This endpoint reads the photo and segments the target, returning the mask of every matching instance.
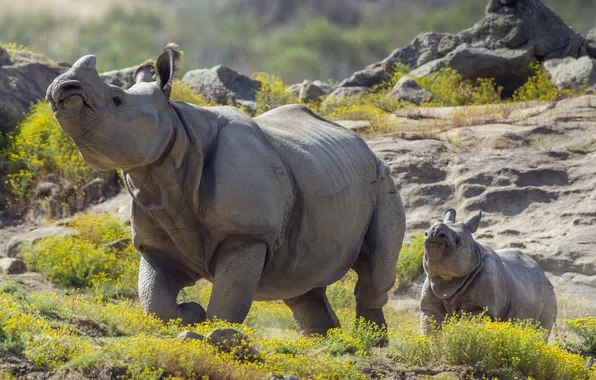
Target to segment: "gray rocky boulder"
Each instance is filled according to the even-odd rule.
[[[84,203],[87,205],[100,203],[104,201],[109,198],[113,197],[120,192],[120,188],[116,183],[111,183],[105,179],[98,177],[89,182],[82,187],[82,190],[85,198]]]
[[[26,243],[35,243],[44,238],[52,236],[67,236],[76,234],[74,229],[66,227],[61,227],[52,226],[48,227],[44,227],[32,230],[12,237],[8,242],[6,246],[5,255],[9,257],[21,257],[21,246]]]
[[[554,59],[544,62],[543,69],[550,77],[552,81],[556,84],[559,89],[577,91],[583,89],[585,90],[596,84],[596,60],[588,56],[584,56],[577,59],[572,57]]]
[[[392,78],[388,71],[386,66],[382,64],[375,64],[369,66],[362,70],[355,73],[350,77],[344,80],[340,83],[338,87],[369,87],[369,88],[382,83]]]
[[[209,69],[198,69],[189,71],[182,77],[182,81],[188,83],[191,88],[195,93],[203,95],[209,100],[213,100],[221,104],[230,104],[230,95],[237,101],[249,101],[254,102],[256,99],[256,93],[261,89],[261,83],[235,71],[228,67],[219,65]]]
[[[532,73],[526,66],[519,71],[513,71],[521,65],[555,58],[572,57],[576,58],[585,53],[585,40],[578,34],[565,24],[563,20],[539,0],[489,0],[486,16],[470,28],[453,35],[444,33],[421,33],[405,48],[397,49],[380,62],[370,65],[340,83],[340,87],[362,86],[371,87],[381,84],[388,78],[395,64],[399,62],[413,69],[424,67],[421,71],[430,73],[452,64],[458,65],[452,68],[465,70],[462,74],[467,78],[492,77],[490,69],[497,69],[497,84],[504,87],[503,95],[507,96]],[[488,61],[497,60],[492,67]],[[511,78],[503,73],[513,74]]]
[[[594,28],[590,31],[589,31],[586,37],[586,48],[587,52],[592,58],[596,59],[596,28]]]
[[[122,69],[114,70],[98,74],[107,83],[126,89],[130,88],[134,83],[133,75],[135,71],[136,66]]]
[[[393,88],[389,95],[399,100],[401,100],[418,105],[423,102],[427,102],[432,100],[432,94],[424,89],[412,78],[407,76],[402,76]]]
[[[472,27],[459,33],[458,36],[462,42],[476,46],[491,49],[498,49],[502,48],[517,49],[528,44],[533,47],[536,60],[540,61],[570,56],[575,58],[582,53],[583,38],[566,24],[563,20],[540,0],[527,0],[509,1],[504,4],[499,0],[490,0],[487,7],[487,15]]]
[[[24,50],[17,50],[0,47],[0,132],[7,132],[13,129],[27,114],[32,104],[44,99],[46,89],[53,79],[68,69],[68,65],[54,62],[41,55]]]
[[[21,259],[17,258],[8,257],[0,258],[0,272],[7,274],[20,274],[26,272],[26,265]]]
[[[187,330],[178,334],[177,339],[180,340],[199,340],[201,341],[207,339],[202,335],[193,331]]]
[[[251,344],[250,338],[242,332],[232,328],[217,328],[207,335],[206,339],[208,343],[217,348],[219,351],[227,353],[233,353],[237,358],[244,359],[258,359],[259,353]]]
[[[457,36],[452,34],[432,32],[418,34],[407,47],[394,50],[391,54],[381,61],[384,67],[389,68],[393,67],[398,62],[399,62],[411,68],[416,68],[426,63],[442,57],[452,51],[460,42]]]
[[[37,184],[36,189],[36,194],[37,198],[52,198],[57,196],[64,191],[63,186],[60,185],[53,182],[47,181],[42,181]]]
[[[323,102],[323,104],[334,102],[341,99],[345,97],[350,97],[358,94],[370,92],[370,88],[366,87],[338,87],[332,92],[327,96]]]
[[[323,97],[331,93],[335,89],[327,83],[317,80],[313,82],[306,80],[298,87],[298,98],[299,102],[303,103],[307,103],[313,101],[319,101]]]

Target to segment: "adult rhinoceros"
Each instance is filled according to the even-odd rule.
[[[304,334],[323,333],[339,324],[325,294],[326,287],[340,279],[352,268],[358,275],[355,293],[357,315],[384,327],[385,321],[382,309],[388,299],[387,293],[394,283],[397,260],[405,229],[405,212],[400,196],[387,168],[357,135],[297,105],[280,107],[253,119],[233,107],[200,107],[170,100],[172,81],[179,54],[175,45],[169,45],[154,63],[158,81],[153,81],[141,71],[134,86],[126,91],[102,82],[95,68],[96,58],[90,55],[80,58],[70,70],[55,79],[48,89],[47,98],[61,126],[73,139],[87,164],[100,169],[122,168],[132,198],[132,225],[134,246],[142,253],[139,276],[139,295],[143,310],[164,319],[182,318],[183,323],[196,323],[214,317],[240,323],[245,319],[253,300],[282,300],[290,307],[299,330]],[[214,287],[206,312],[198,303],[177,304],[176,299],[180,290],[202,278],[211,281]]]

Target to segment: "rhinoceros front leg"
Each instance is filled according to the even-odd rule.
[[[197,303],[192,302],[179,304],[176,301],[178,294],[182,288],[193,283],[185,275],[166,265],[155,255],[143,252],[140,265],[138,287],[140,302],[144,312],[153,314],[164,321],[181,318],[183,324],[191,324],[205,321],[206,315],[204,308]]]
[[[207,310],[207,319],[217,318],[235,323],[242,323],[249,312],[265,263],[267,251],[267,246],[264,242],[250,237],[235,236],[227,239],[217,247],[215,256],[211,265],[213,269],[213,286],[209,304]]]
[[[423,286],[422,290],[420,306],[420,323],[422,334],[427,336],[432,331],[433,327],[438,327],[442,324],[447,313],[447,311],[443,303],[432,291],[428,277],[427,277]]]

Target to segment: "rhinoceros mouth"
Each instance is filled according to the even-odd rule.
[[[81,98],[84,109],[89,110],[93,110],[89,103],[87,94],[84,90],[81,85],[78,81],[69,81],[64,83],[63,83],[53,91],[48,99],[52,109],[54,112],[58,112],[67,109],[67,105],[71,99],[75,96],[79,96]]]
[[[426,240],[424,243],[424,254],[427,260],[432,261],[440,260],[445,256],[449,254],[450,248],[448,244],[444,241],[438,241]]]

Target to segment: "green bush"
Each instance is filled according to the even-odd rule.
[[[189,85],[182,81],[177,79],[175,79],[173,83],[171,95],[171,99],[175,101],[185,102],[197,105],[198,106],[213,106],[218,104],[212,101],[207,101],[203,95],[197,94],[191,89]]]
[[[474,82],[463,78],[456,70],[449,68],[443,68],[436,72],[422,78],[416,79],[420,86],[430,92],[433,96],[433,100],[423,105],[432,106],[458,106],[496,103],[500,102],[500,95],[502,88],[496,86],[493,79],[479,79]]]
[[[512,101],[516,102],[520,102],[536,100],[546,101],[555,99],[560,95],[569,95],[570,91],[559,91],[555,83],[550,80],[541,69],[540,63],[530,65],[530,67],[535,73],[526,81],[526,83],[515,91],[512,97]]]
[[[424,250],[423,246],[424,242],[424,233],[418,233],[412,238],[410,243],[403,246],[400,253],[397,265],[397,270],[396,283],[397,289],[401,289],[410,285],[413,280],[421,273],[423,272],[423,260]]]
[[[265,73],[253,73],[253,78],[261,83],[261,89],[256,93],[257,115],[261,114],[277,107],[288,104],[297,104],[298,100],[294,95],[285,91],[288,87],[283,81],[282,79],[276,76]]]
[[[39,272],[54,282],[62,286],[88,289],[97,294],[108,296],[135,296],[136,292],[140,255],[131,244],[120,251],[112,248],[108,248],[104,244],[130,235],[122,222],[115,216],[96,214],[90,214],[77,217],[71,224],[78,232],[78,236],[58,237],[45,238],[34,244],[30,244],[24,247],[23,254],[27,266],[32,270]]]
[[[580,338],[580,349],[587,354],[596,355],[596,317],[584,317],[565,321],[565,326],[567,327],[575,334]]]
[[[17,126],[16,131],[9,136],[10,140],[3,154],[8,161],[7,166],[8,177],[6,184],[9,192],[7,205],[15,207],[17,212],[23,211],[26,201],[30,195],[32,185],[46,175],[55,175],[66,181],[67,185],[75,187],[97,176],[97,172],[86,165],[70,136],[65,133],[55,118],[48,103],[43,101],[32,106],[31,111],[24,121]]]
[[[512,379],[524,376],[539,380],[557,379],[566,380],[586,379],[591,375],[584,362],[584,358],[543,342],[546,331],[536,328],[528,321],[522,322],[518,321],[504,322],[492,321],[489,317],[464,315],[449,317],[439,330],[426,337],[422,337],[410,330],[396,330],[400,332],[392,335],[392,344],[390,351],[394,360],[411,365],[434,366],[442,364],[471,366],[484,373],[504,379]]]

